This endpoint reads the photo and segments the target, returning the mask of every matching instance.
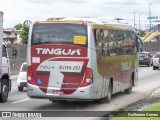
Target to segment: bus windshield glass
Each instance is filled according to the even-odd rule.
[[[39,23],[34,25],[32,31],[32,40],[31,44],[33,45],[46,44],[72,44],[76,45],[87,46],[87,26],[80,24],[75,24],[57,23]]]

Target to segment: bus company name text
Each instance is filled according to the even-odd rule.
[[[81,53],[81,49],[77,49],[75,50],[71,49],[67,49],[67,50],[63,48],[36,48],[37,54],[48,54],[61,55],[79,55],[80,57]]]

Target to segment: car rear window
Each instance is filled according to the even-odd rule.
[[[139,58],[146,58],[147,57],[147,53],[139,53]]]
[[[160,54],[156,54],[155,58],[160,58]]]
[[[23,64],[21,70],[23,72],[27,71],[27,65],[25,64]]]

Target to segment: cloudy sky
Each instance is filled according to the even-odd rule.
[[[139,14],[141,14],[140,18],[142,26],[144,26],[145,22],[147,24],[150,22],[146,19],[149,14],[149,3],[153,4],[150,6],[151,10],[151,15],[154,16],[160,16],[160,0],[1,0],[0,5],[0,11],[4,11],[4,28],[13,27],[17,24],[19,23],[23,24],[24,21],[27,20],[35,21],[40,20],[44,20],[51,17],[75,17],[90,16],[104,18],[111,20],[111,19],[120,18],[124,18],[123,23],[128,23],[133,25],[134,15],[134,12],[138,12],[135,14],[136,16],[136,24],[140,23],[139,22]]]

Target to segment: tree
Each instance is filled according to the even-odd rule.
[[[22,31],[20,35],[21,39],[21,41],[23,44],[27,44],[28,42],[28,36],[29,30],[29,26],[23,26],[22,29]]]
[[[140,30],[138,34],[140,37],[144,37],[146,35],[145,31],[141,30]]]
[[[20,24],[18,24],[13,27],[17,29],[15,30],[20,30],[23,26],[23,25],[19,23]]]

